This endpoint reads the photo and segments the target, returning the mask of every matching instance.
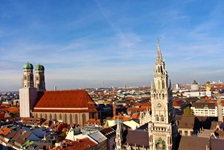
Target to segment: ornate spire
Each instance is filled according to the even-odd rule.
[[[163,60],[161,51],[160,46],[160,39],[158,39],[158,44],[157,48],[158,46],[157,53],[157,61],[162,60]]]
[[[171,79],[169,79],[169,88],[171,89],[172,88]]]

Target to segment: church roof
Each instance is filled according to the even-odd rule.
[[[63,91],[50,91],[38,92],[37,102],[35,106],[33,111],[36,112],[97,112],[95,105],[95,104],[91,98],[85,90],[67,90]]]

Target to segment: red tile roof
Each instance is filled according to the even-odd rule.
[[[135,113],[130,117],[133,119],[139,119],[140,115],[139,113]]]
[[[96,149],[97,144],[88,138],[84,138],[82,139],[78,139],[77,141],[73,141],[65,139],[62,143],[63,145],[67,145],[63,148],[58,146],[58,147],[53,148],[53,150],[75,150],[73,149],[78,150],[83,150],[91,148]],[[96,148],[93,148],[94,147]]]
[[[127,116],[123,116],[122,114],[118,114],[118,115],[113,117],[112,119],[115,120],[130,121],[131,119],[131,117]]]
[[[38,95],[37,101],[38,101],[34,108],[34,112],[97,112],[95,105],[95,104],[91,98],[85,90],[67,90],[65,91],[51,91],[39,92]],[[88,108],[86,109],[79,109],[81,108]]]
[[[183,100],[179,100],[177,101],[173,101],[173,106],[180,106],[185,103],[184,102]]]
[[[4,127],[0,129],[0,135],[4,135],[5,136],[9,133],[11,129],[6,127]]]

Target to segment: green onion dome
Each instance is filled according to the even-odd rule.
[[[35,67],[35,70],[44,70],[44,66],[39,64]]]
[[[24,64],[23,69],[33,69],[33,65],[31,63],[27,62],[28,63]]]

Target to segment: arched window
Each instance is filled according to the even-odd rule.
[[[36,118],[38,118],[38,114],[36,112]]]
[[[45,119],[47,119],[47,114],[45,114]]]
[[[156,115],[156,121],[159,121],[159,117],[160,116]]]
[[[64,115],[65,121],[63,122],[68,123],[67,118],[67,114]]]
[[[84,114],[82,114],[82,124],[84,125],[86,122],[86,115]]]
[[[58,115],[54,114],[54,119],[57,120],[57,116]]]
[[[49,120],[52,120],[52,114],[50,114]]]
[[[161,115],[161,121],[164,121],[164,117],[165,116]]]
[[[165,87],[165,83],[163,79],[162,84],[162,89],[166,88]]]
[[[40,115],[40,118],[42,118],[42,112]]]
[[[72,120],[72,114],[70,114],[70,123],[71,125],[73,121]]]
[[[158,89],[160,89],[160,81],[158,81]]]
[[[59,114],[59,120],[62,120],[62,114]]]
[[[79,115],[75,114],[75,123],[78,124],[78,116]]]
[[[163,70],[161,65],[160,70],[161,68],[161,73],[163,73]]]

